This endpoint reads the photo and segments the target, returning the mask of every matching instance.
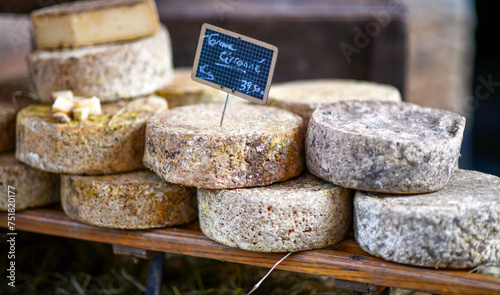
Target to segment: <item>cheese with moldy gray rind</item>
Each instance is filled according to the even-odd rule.
[[[435,191],[444,187],[456,167],[460,152],[465,124],[465,118],[457,114],[442,110],[422,107],[410,103],[400,102],[358,101],[343,101],[322,106],[313,113],[308,127],[306,143],[306,158],[308,170],[316,176],[341,186],[362,190],[391,193],[419,193]]]
[[[303,118],[306,129],[312,113],[319,107],[325,104],[339,101],[352,100],[366,100],[389,101],[397,102],[402,100],[400,92],[395,86],[366,81],[342,79],[320,79],[318,80],[300,80],[287,82],[273,85],[269,94],[268,105],[285,109],[299,115]]]
[[[172,82],[164,88],[158,91],[157,90],[157,95],[164,97],[167,101],[170,108],[201,103],[224,103],[226,97],[226,93],[221,91],[194,81],[191,78],[191,68],[178,68],[174,70],[174,78]],[[235,103],[243,101],[247,101],[242,99],[230,99],[229,103]]]
[[[42,103],[53,104],[52,91],[72,90],[75,96],[88,97],[98,96],[103,102],[117,101],[121,99],[148,95],[164,87],[170,83],[174,75],[170,37],[166,28],[162,27],[155,35],[148,37],[128,42],[107,44],[71,49],[64,49],[51,51],[45,50],[38,50],[28,54],[27,61],[31,88],[41,99]]]
[[[148,121],[146,132],[146,149],[144,157],[144,164],[166,181],[196,187],[216,189],[261,186],[289,179],[300,174],[304,168],[302,119],[297,115],[276,108],[253,105],[228,105],[225,114],[223,126],[219,127],[224,104],[198,104],[174,108],[155,116]]]
[[[14,205],[16,211],[55,203],[59,201],[59,176],[55,174],[49,173],[32,168],[20,162],[15,159],[14,153],[4,153],[0,155],[0,190],[4,193],[0,199],[0,211],[9,211],[9,204]],[[9,197],[11,197],[12,202],[9,202]]]
[[[221,190],[198,189],[198,204],[200,227],[203,233],[209,238],[225,245],[258,252],[284,252],[308,250],[325,247],[341,241],[350,232],[352,221],[352,194],[351,190],[337,186],[322,180],[306,172],[302,175],[287,181],[262,187]]]
[[[28,91],[29,89],[27,76],[16,76],[11,78],[0,80],[0,153],[3,152],[15,150],[15,135],[16,113],[23,107],[29,105],[33,101],[23,96],[16,96],[16,105],[11,97],[15,91]]]
[[[72,219],[89,224],[102,227],[126,229],[140,229],[172,226],[187,223],[195,219],[197,215],[196,202],[196,189],[185,186],[164,182],[156,175],[149,171],[138,171],[119,174],[95,176],[61,175],[61,203],[65,213]]]
[[[154,0],[107,0],[105,1],[80,1],[56,5],[33,11],[31,17],[35,44],[38,49],[47,49],[70,48],[121,41],[127,41],[152,35],[156,33],[159,27],[158,14]]]
[[[419,266],[439,268],[467,268],[483,265],[500,263],[500,178],[475,171],[457,169],[444,189],[429,194],[407,195],[391,195],[357,191],[354,200],[354,221],[355,237],[360,247],[373,255],[395,262]]]
[[[147,119],[156,113],[161,112],[167,109],[167,103],[163,98],[152,96],[134,100],[102,105],[102,115],[90,115],[86,121],[72,121],[68,123],[56,123],[52,118],[51,106],[45,105],[31,105],[18,112],[16,130],[17,138],[16,155],[17,159],[35,168],[50,172],[74,174],[87,174],[91,175],[116,173],[143,169],[142,159],[144,152],[144,138]]]

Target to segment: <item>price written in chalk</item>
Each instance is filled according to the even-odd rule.
[[[252,38],[204,23],[201,31],[195,60],[193,66],[192,79],[198,82],[215,88],[259,104],[266,104],[273,75],[277,57],[278,49],[274,46]]]

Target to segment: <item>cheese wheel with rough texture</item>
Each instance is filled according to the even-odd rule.
[[[66,214],[71,218],[78,221],[102,227],[126,229],[140,229],[170,226],[187,223],[195,219],[197,215],[196,204],[196,190],[185,186],[167,183],[150,171],[138,171],[112,175],[93,176],[61,175],[61,203]]]
[[[377,83],[373,82],[342,79],[322,79],[318,80],[302,80],[294,81],[273,85],[270,91],[268,105],[285,109],[299,115],[303,118],[306,128],[314,110],[323,105],[339,101],[352,100],[366,100],[389,101],[397,102],[402,100],[401,95],[398,89],[391,85]]]
[[[413,265],[440,268],[467,268],[485,264],[500,264],[500,178],[495,176],[474,171],[458,169],[453,175],[446,187],[439,191],[427,194],[409,195],[390,195],[359,191],[355,193],[354,210],[355,238],[360,246],[366,251],[376,256],[395,262]]]
[[[228,105],[226,110],[222,128],[220,126],[221,116],[224,104],[197,104],[197,105],[178,107],[154,116],[148,121],[146,133],[146,153],[144,157],[144,164],[166,181],[190,186],[215,189],[261,186],[289,179],[300,174],[305,166],[303,149],[302,120],[299,116],[280,109],[255,105]]]
[[[29,89],[27,76],[22,76],[1,80],[0,83],[0,153],[2,152],[14,150],[15,146],[15,135],[16,113],[23,107],[29,105],[33,101],[23,96],[16,96],[16,105],[12,99],[14,92],[19,91],[28,91]]]
[[[52,118],[51,107],[46,105],[34,105],[26,107],[18,113],[16,129],[17,138],[16,155],[17,159],[35,168],[50,172],[74,174],[87,174],[91,175],[116,173],[143,169],[142,158],[144,154],[144,138],[147,119],[154,114],[167,109],[167,103],[163,98],[152,96],[131,101],[102,105],[102,115],[90,115],[86,121],[72,121],[68,123],[56,123]]]
[[[122,43],[114,43],[70,49],[55,50],[51,51],[45,50],[37,50],[28,55],[27,61],[31,87],[34,92],[41,97],[41,102],[51,104],[53,100],[50,94],[54,91],[65,90],[72,90],[76,96],[88,97],[97,96],[104,102],[115,101],[120,99],[147,95],[165,87],[173,78],[172,52],[168,31],[164,27],[153,36]]]
[[[208,238],[229,246],[257,252],[284,252],[308,250],[325,247],[338,242],[345,238],[351,228],[352,220],[352,195],[351,190],[326,182],[306,172],[302,175],[293,179],[263,187],[221,190],[198,189],[198,204],[200,227],[202,231]]]
[[[2,198],[0,198],[0,211],[7,211],[11,208],[15,208],[16,211],[55,203],[59,201],[59,176],[56,174],[49,173],[35,169],[21,163],[15,159],[14,153],[5,153],[0,155],[0,188],[3,194]]]
[[[358,101],[346,101],[329,104],[321,107],[314,112],[307,131],[306,152],[307,167],[314,175],[341,186],[362,190],[390,193],[419,193],[435,191],[444,187],[457,165],[466,119],[457,114],[442,110],[422,107],[410,103],[398,102]]]
[[[164,97],[167,101],[170,108],[201,103],[224,103],[227,94],[221,91],[194,81],[191,78],[191,68],[177,68],[174,72],[174,78],[172,82],[164,88],[158,91],[157,95]],[[242,101],[242,99],[230,99],[228,103],[238,102]]]

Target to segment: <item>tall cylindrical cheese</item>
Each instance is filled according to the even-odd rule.
[[[193,188],[167,183],[150,171],[139,171],[112,175],[91,176],[63,175],[61,179],[61,201],[64,211],[71,218],[86,223],[103,227],[126,229],[140,229],[162,227],[183,224],[191,221],[196,218],[196,192]]]
[[[166,86],[173,78],[172,54],[169,34],[166,28],[162,28],[153,36],[122,43],[114,43],[70,49],[54,50],[38,50],[29,54],[27,60],[32,90],[41,97],[42,103],[52,103],[51,92],[62,90],[72,90],[76,96],[90,97],[97,96],[103,101],[115,101],[120,99],[148,95]]]
[[[148,121],[146,133],[146,152],[144,158],[145,165],[166,181],[190,186],[215,189],[260,186],[286,180],[300,174],[304,168],[302,119],[298,116],[286,111],[274,108],[254,105],[228,105],[226,110],[222,128],[220,125],[224,104],[199,104],[188,106],[178,107],[154,116]]]
[[[263,252],[283,252],[307,250],[325,247],[340,241],[345,237],[351,228],[352,218],[352,195],[351,191],[324,181],[308,173],[290,180],[264,187],[224,190],[198,189],[198,203],[200,227],[203,233],[209,238],[226,245],[252,251]]]
[[[102,115],[91,115],[86,121],[74,121],[67,123],[56,123],[52,118],[52,113],[50,106],[40,105],[32,105],[21,110],[18,115],[16,131],[17,135],[16,158],[21,161],[35,168],[50,172],[74,174],[87,174],[91,175],[116,173],[143,169],[142,159],[144,152],[144,137],[147,119],[154,114],[167,109],[167,103],[163,98],[152,96],[131,101],[102,105]]]
[[[500,178],[495,176],[473,171],[459,169],[455,172],[447,185],[441,190],[433,193],[413,195],[391,195],[357,191],[354,200],[354,219],[355,237],[358,243],[365,251],[384,259],[400,263],[437,268],[468,268],[486,264],[500,264]]]
[[[6,211],[13,212],[29,208],[36,207],[58,202],[59,200],[59,176],[55,174],[49,173],[35,169],[21,163],[15,159],[14,153],[5,153],[0,155],[0,189],[3,195],[0,199],[0,211]]]

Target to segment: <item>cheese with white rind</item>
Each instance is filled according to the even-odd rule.
[[[148,95],[168,85],[173,78],[172,52],[170,38],[167,29],[162,27],[155,35],[124,43],[113,43],[72,49],[52,50],[54,51],[38,50],[30,53],[27,58],[28,69],[32,89],[40,98],[42,103],[53,104],[51,92],[61,90],[72,90],[75,96],[88,97],[98,96],[102,102],[116,101],[120,99]]]
[[[23,164],[15,159],[14,153],[5,153],[0,155],[0,190],[4,193],[0,200],[0,211],[7,211],[11,208],[15,208],[16,211],[23,210],[29,208],[38,207],[58,202],[59,200],[59,176],[55,174],[45,172],[35,169]]]
[[[339,101],[352,100],[364,100],[393,101],[395,102],[402,101],[401,95],[398,89],[391,85],[366,81],[342,79],[320,79],[318,80],[300,80],[281,83],[273,85],[269,93],[268,105],[278,107],[292,112],[301,116],[307,129],[308,123],[313,112],[319,107],[326,104]]]
[[[172,82],[164,88],[158,91],[157,90],[157,95],[164,97],[167,101],[170,108],[201,103],[224,103],[226,98],[226,93],[221,91],[194,81],[191,78],[191,68],[178,68],[174,70],[174,77]],[[227,103],[235,103],[245,101],[247,100],[239,99],[230,99]]]
[[[49,172],[75,174],[87,174],[91,175],[116,173],[143,169],[142,159],[144,152],[144,138],[147,119],[156,113],[161,112],[167,109],[167,103],[163,98],[151,96],[131,101],[102,105],[102,115],[89,115],[89,119],[82,121],[72,121],[68,123],[57,123],[52,118],[52,112],[49,105],[33,105],[23,109],[18,113],[16,130],[17,136],[16,158],[21,161],[35,168]]]
[[[12,98],[13,94],[17,91],[29,91],[28,78],[24,76],[16,76],[11,78],[0,80],[0,153],[15,150],[15,135],[16,113],[22,108],[34,102],[32,100],[24,96],[17,96],[15,104]]]
[[[196,189],[164,182],[160,178],[150,171],[138,171],[111,175],[93,176],[61,175],[61,202],[64,212],[72,219],[85,223],[102,227],[125,229],[141,229],[171,226],[187,223],[195,219],[197,215],[196,202]]]
[[[322,106],[313,113],[307,133],[306,148],[307,167],[314,175],[341,186],[362,190],[391,193],[419,193],[435,191],[444,187],[457,165],[466,119],[457,114],[442,110],[422,107],[410,103],[398,102],[358,101],[345,101]]]
[[[203,233],[209,238],[225,245],[251,251],[264,252],[284,252],[308,250],[325,247],[338,242],[345,238],[351,228],[352,220],[352,194],[351,190],[328,183],[308,173],[287,181],[263,187],[221,190],[198,189],[198,204],[200,227]]]
[[[439,268],[467,268],[483,265],[500,263],[500,178],[495,176],[474,171],[458,169],[443,189],[429,194],[407,195],[391,195],[357,191],[354,200],[354,221],[355,237],[361,248],[374,255],[390,261],[412,265]]]
[[[80,1],[56,5],[33,11],[31,15],[35,45],[39,49],[47,49],[70,48],[121,41],[127,41],[152,35],[156,33],[159,27],[158,14],[156,6],[153,0],[108,0],[106,1]]]
[[[216,189],[261,186],[289,179],[300,174],[305,167],[303,150],[302,119],[298,116],[289,112],[275,108],[253,105],[228,105],[226,110],[222,128],[220,126],[221,115],[224,104],[198,104],[174,108],[155,116],[148,121],[146,132],[146,150],[144,158],[145,165],[166,181],[196,187]]]

